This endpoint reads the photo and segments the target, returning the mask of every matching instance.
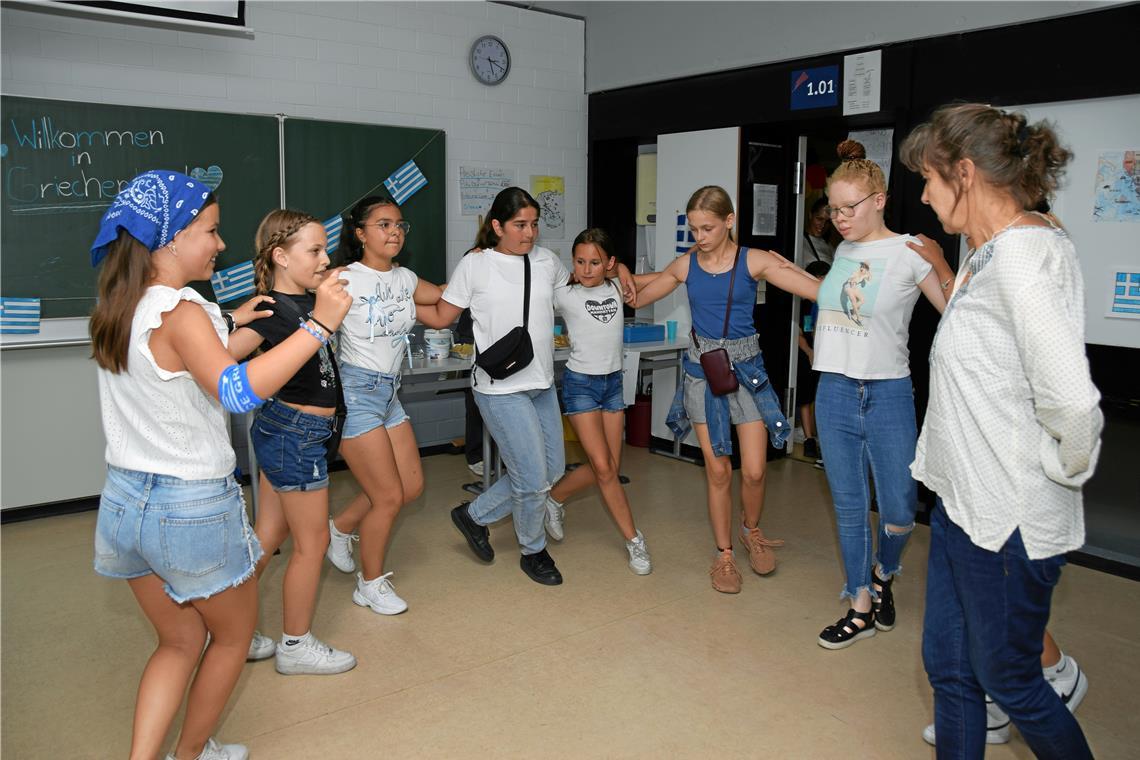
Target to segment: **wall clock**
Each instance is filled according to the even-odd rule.
[[[509,50],[504,42],[498,37],[491,35],[484,35],[475,40],[471,48],[469,56],[469,62],[472,73],[477,80],[486,85],[496,85],[502,82],[507,76],[511,66]]]

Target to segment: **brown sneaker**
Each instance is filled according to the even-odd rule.
[[[709,572],[714,590],[723,593],[739,593],[741,589],[742,577],[736,565],[732,550],[726,550],[718,554]]]
[[[744,545],[749,554],[750,564],[753,570],[760,575],[766,575],[776,570],[777,560],[773,547],[783,546],[785,541],[778,539],[767,539],[759,529],[746,530],[742,524],[741,537]]]

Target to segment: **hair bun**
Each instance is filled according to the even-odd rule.
[[[859,159],[866,159],[866,152],[865,148],[860,142],[850,139],[846,139],[837,145],[837,154],[841,161],[847,161]]]

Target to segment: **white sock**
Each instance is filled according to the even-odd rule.
[[[559,502],[548,494],[548,502],[552,504],[558,508],[562,508],[565,504],[563,502]]]
[[[283,632],[281,641],[282,645],[288,649],[291,649],[307,641],[311,635],[311,631],[299,636],[290,635]]]
[[[330,529],[331,533],[339,538],[346,538],[352,535],[351,532],[347,533],[343,533],[337,529],[334,522],[330,520]]]
[[[1042,668],[1045,678],[1054,679],[1063,674],[1066,670],[1069,658],[1062,652],[1059,660],[1054,666],[1046,666]]]

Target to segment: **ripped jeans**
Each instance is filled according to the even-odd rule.
[[[871,497],[869,477],[873,477],[879,514],[878,551],[874,559],[880,579],[886,580],[900,571],[902,552],[913,529],[917,504],[917,485],[908,469],[914,459],[917,434],[913,388],[909,377],[879,380],[859,380],[835,373],[823,372],[816,394],[816,417],[825,469],[833,500],[846,581],[841,597],[855,598],[863,588],[875,595],[871,586],[872,536],[869,518]]]
[[[562,423],[556,391],[553,386],[547,389],[523,391],[499,395],[484,394],[476,390],[473,394],[486,426],[496,442],[507,473],[469,505],[469,514],[479,525],[488,525],[511,514],[522,554],[535,554],[547,546],[544,526],[545,502],[548,491],[565,472],[565,452]]]

